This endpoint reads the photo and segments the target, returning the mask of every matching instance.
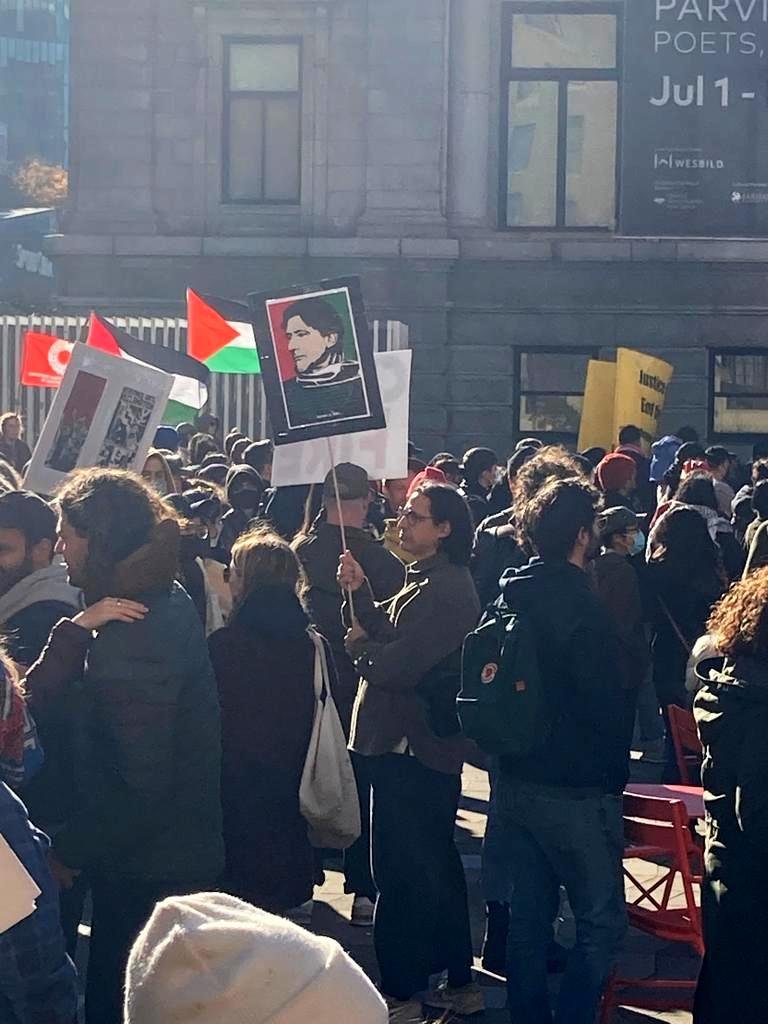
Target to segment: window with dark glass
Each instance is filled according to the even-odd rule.
[[[502,226],[510,228],[614,228],[616,217],[616,156],[617,150],[619,41],[618,8],[605,4],[563,3],[551,4],[523,2],[504,4],[500,217]]]
[[[567,349],[543,349],[517,352],[518,418],[517,429],[520,434],[552,434],[563,440],[576,439],[579,429],[588,363],[596,354],[595,350]]]
[[[253,203],[297,203],[300,198],[300,174],[301,152],[300,121],[301,112],[300,87],[301,44],[294,40],[238,40],[225,41],[224,200],[230,202]]]
[[[764,350],[722,350],[711,353],[712,402],[711,407],[711,434],[716,435],[768,435],[768,354]]]

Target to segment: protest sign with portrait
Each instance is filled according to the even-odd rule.
[[[387,428],[339,437],[332,442],[332,455],[334,463],[349,462],[364,468],[372,480],[407,477],[408,451],[409,400],[412,352],[400,351],[375,353],[374,357],[387,421]],[[275,448],[271,479],[273,486],[282,486],[322,482],[331,466],[328,445],[322,440],[310,440]]]
[[[84,344],[75,344],[64,376],[35,448],[24,482],[25,488],[43,494],[52,494],[74,469],[94,466],[124,469],[140,469],[162,418],[173,381],[172,377],[152,367],[107,354]]]
[[[367,322],[358,278],[346,278],[311,286],[249,295],[267,402],[276,445],[383,428],[385,420],[373,356],[372,336]]]

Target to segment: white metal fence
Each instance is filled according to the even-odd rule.
[[[42,315],[25,316],[0,316],[0,412],[14,411],[22,416],[28,441],[33,447],[55,395],[55,390],[21,386],[20,381],[23,336],[28,329],[73,341],[85,339],[88,321],[85,317]],[[267,423],[261,376],[211,374],[209,409],[221,419],[224,436],[232,428],[236,427],[252,438],[261,438],[267,435]],[[186,319],[113,316],[109,318],[114,324],[144,341],[186,352]],[[377,321],[373,322],[374,345],[376,352],[408,349],[408,327],[397,321]]]

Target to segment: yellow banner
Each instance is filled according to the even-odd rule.
[[[616,374],[617,364],[598,360],[589,360],[583,402],[578,441],[578,451],[582,452],[593,447],[600,447],[610,451],[614,443],[614,417]]]
[[[659,422],[664,407],[667,390],[673,374],[673,366],[657,357],[620,347],[617,351],[615,395],[613,421],[613,443],[617,443],[618,433],[622,427],[632,424],[639,428],[647,445],[651,444],[659,435]]]

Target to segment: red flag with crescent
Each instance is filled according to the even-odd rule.
[[[51,335],[27,330],[24,337],[21,373],[21,384],[34,387],[57,388],[62,379],[69,361],[74,343]]]

